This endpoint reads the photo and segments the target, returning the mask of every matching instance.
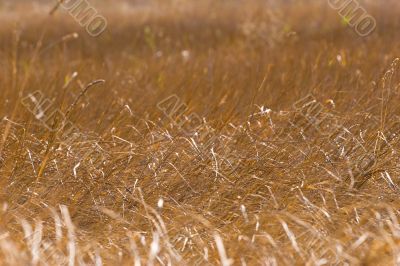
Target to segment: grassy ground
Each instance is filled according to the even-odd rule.
[[[387,0],[385,4],[360,2],[377,21],[377,29],[369,37],[359,37],[325,1],[289,1],[285,4],[274,1],[169,1],[130,7],[125,9],[92,2],[108,20],[107,30],[97,38],[90,37],[69,14],[61,9],[49,16],[50,5],[37,9],[3,6],[0,17],[0,138],[0,260],[2,265],[118,264],[123,265],[320,265],[395,265],[400,261],[399,188],[399,103],[400,97],[398,4]]]

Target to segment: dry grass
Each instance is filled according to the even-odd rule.
[[[0,182],[1,186],[0,259],[2,265],[118,264],[123,265],[332,265],[394,265],[400,261],[399,145],[397,136],[400,94],[399,41],[398,3],[386,1],[387,5],[363,2],[378,21],[378,29],[368,38],[358,37],[324,1],[292,1],[288,3],[245,1],[172,1],[125,10],[101,9],[110,22],[107,31],[98,38],[92,38],[69,16],[59,11],[52,16],[45,14],[49,9],[29,12],[22,6],[17,12],[1,11],[0,44],[0,118]],[[51,110],[60,109],[76,128],[72,134],[66,126],[59,130],[48,130],[23,104],[25,97],[37,90],[53,102]],[[322,104],[322,113],[332,119],[324,127],[324,134],[315,129],[316,124],[304,123],[304,109],[296,109],[298,101],[310,93]],[[188,107],[183,116],[166,116],[156,105],[170,95],[177,95]],[[203,120],[194,134],[188,134],[176,124],[190,114],[198,114]],[[364,172],[356,167],[366,153],[374,156]],[[51,128],[61,128],[63,117],[53,116],[48,122]],[[338,127],[349,134],[341,137]]]

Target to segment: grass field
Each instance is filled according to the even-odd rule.
[[[64,8],[52,9],[54,1],[0,2],[0,217],[0,265],[332,265],[398,265],[400,261],[400,158],[399,154],[400,110],[400,37],[399,4],[395,1],[358,1],[376,21],[376,30],[363,38],[326,1],[196,0],[164,1],[91,1],[92,6],[108,21],[106,31],[94,38]]]

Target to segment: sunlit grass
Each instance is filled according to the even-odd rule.
[[[16,20],[13,16],[1,16],[0,39],[0,103],[0,182],[2,189],[0,211],[0,262],[5,265],[46,265],[75,264],[116,265],[322,265],[327,264],[394,265],[400,253],[399,208],[398,103],[400,99],[398,20],[389,9],[383,13],[372,6],[367,10],[378,20],[378,29],[369,37],[361,38],[350,28],[341,26],[339,15],[322,3],[297,1],[289,5],[260,1],[217,2],[213,1],[176,1],[175,3],[129,9],[122,13],[109,8],[101,11],[109,21],[108,30],[98,38],[92,38],[67,14],[59,10],[52,16],[25,11],[23,19]],[[294,104],[308,95],[312,95],[332,122],[324,126],[324,135]],[[174,94],[186,106],[182,116],[167,115],[157,105]],[[28,95],[39,90],[49,102],[39,108],[45,115],[35,116],[23,101],[35,99]],[[194,113],[202,120],[190,130],[179,125]],[[365,154],[374,154],[374,159],[363,172],[357,166]],[[61,114],[50,116],[57,109]]]

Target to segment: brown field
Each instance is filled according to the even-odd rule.
[[[108,21],[107,30],[98,37],[92,37],[61,7],[49,16],[53,1],[1,2],[0,7],[0,217],[0,265],[392,265],[400,264],[400,158],[399,154],[400,108],[400,35],[399,4],[395,1],[358,1],[377,20],[377,28],[370,36],[361,37],[324,1],[189,0],[169,1],[136,1],[126,5],[119,1],[90,1]]]

